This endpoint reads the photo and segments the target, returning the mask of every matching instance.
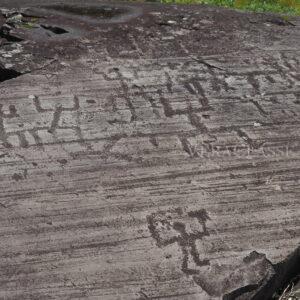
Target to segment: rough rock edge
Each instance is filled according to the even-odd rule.
[[[276,272],[273,276],[264,280],[257,286],[254,285],[242,287],[234,291],[229,294],[223,296],[223,300],[269,300],[273,299],[274,294],[284,289],[289,283],[293,278],[300,274],[300,245],[296,250],[289,255],[285,260],[277,264],[273,265]]]

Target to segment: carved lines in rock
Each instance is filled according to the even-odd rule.
[[[49,126],[34,126],[29,129],[9,131],[6,128],[4,120],[19,117],[16,107],[13,105],[9,105],[9,113],[3,113],[3,105],[0,106],[0,138],[4,147],[9,148],[15,146],[20,146],[22,149],[32,145],[42,146],[48,143],[58,143],[62,142],[62,139],[57,137],[57,133],[59,132],[63,133],[64,130],[73,131],[76,141],[83,142],[82,132],[79,124],[76,125],[60,124],[61,119],[64,112],[78,112],[79,108],[79,100],[77,96],[74,96],[72,100],[72,107],[64,107],[63,105],[59,104],[52,108],[44,108],[41,101],[36,95],[32,100],[37,113],[41,115],[41,120],[45,116],[52,114],[52,119]],[[48,141],[43,140],[44,136],[50,134],[52,138]],[[13,142],[8,141],[13,139]]]
[[[158,247],[162,248],[175,243],[180,247],[182,254],[181,269],[185,274],[190,275],[198,274],[202,267],[210,264],[209,260],[205,258],[200,258],[201,255],[197,249],[196,241],[201,241],[205,236],[209,236],[209,234],[206,223],[210,218],[206,210],[202,209],[193,211],[186,211],[181,208],[166,211],[154,213],[147,217],[148,227],[152,237],[155,240]]]

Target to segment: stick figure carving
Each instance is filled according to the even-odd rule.
[[[78,113],[80,108],[79,103],[79,99],[76,95],[71,99],[69,107],[61,104],[50,107],[43,107],[43,102],[36,96],[32,99],[35,110],[35,116],[43,120],[47,119],[47,117],[52,115],[50,123],[43,125],[37,125],[31,124],[31,121],[26,121],[26,116],[19,115],[17,109],[14,105],[9,105],[5,110],[2,104],[0,104],[0,142],[2,142],[2,146],[6,148],[10,148],[17,145],[23,148],[26,148],[32,145],[42,146],[48,142],[43,136],[51,134],[52,138],[49,143],[61,143],[62,139],[57,134],[62,135],[63,131],[67,130],[72,133],[71,138],[84,144],[83,141],[82,132],[78,120]],[[4,120],[18,118],[24,122],[32,126],[18,130],[14,128],[9,128],[9,124]],[[71,115],[71,113],[77,113],[77,116]],[[16,139],[11,143],[10,138]],[[69,118],[62,118],[68,116],[69,113]],[[67,123],[69,119],[71,122]]]
[[[1,140],[4,147],[8,148],[11,146],[8,141],[8,136],[6,132],[4,123],[4,119],[10,119],[19,116],[17,112],[16,107],[13,105],[9,105],[8,110],[8,112],[5,112],[1,103],[0,106],[0,140]]]
[[[210,219],[205,209],[202,209],[195,211],[186,212],[180,208],[169,211],[154,213],[147,217],[148,227],[152,236],[156,241],[158,247],[164,247],[173,243],[177,243],[181,249],[183,257],[182,259],[181,270],[188,275],[194,275],[199,273],[198,267],[206,266],[209,265],[209,260],[205,259],[201,259],[196,245],[196,241],[201,239],[205,236],[209,235],[206,225],[206,221]]]

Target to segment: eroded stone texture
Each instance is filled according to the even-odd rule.
[[[232,293],[232,291],[245,289],[247,293],[257,289],[264,281],[270,278],[274,275],[275,271],[271,263],[267,260],[265,256],[256,252],[252,252],[241,260],[235,258],[233,261],[229,259],[227,264],[218,264],[212,265],[203,272],[199,272],[199,274],[194,276],[194,281],[198,284],[211,296],[220,297],[227,294],[227,292]],[[242,299],[250,299],[249,295],[245,296],[238,294],[236,298]]]
[[[23,76],[0,83],[0,226],[2,236],[0,246],[0,299],[188,299],[250,299],[260,292],[277,270],[275,266],[299,246],[299,115],[300,111],[299,66],[299,19],[295,18],[292,25],[280,26],[268,22],[269,16],[243,13],[200,6],[167,7],[158,5],[123,5],[113,23],[105,17],[114,16],[113,10],[97,21],[89,17],[65,16],[66,11],[45,16],[47,8],[29,7],[31,2],[1,2],[2,6],[22,12],[28,18],[34,15],[44,27],[21,29],[16,25],[15,34],[22,34],[22,41],[11,41],[0,47],[1,62],[6,70],[14,70]],[[30,55],[36,59],[24,69],[19,55]],[[48,37],[39,38],[36,29],[40,32],[50,31]]]

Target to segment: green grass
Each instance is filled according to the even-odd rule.
[[[161,0],[161,2],[166,3],[189,4],[208,4],[227,7],[253,11],[258,12],[271,12],[287,14],[296,15],[300,15],[300,0]]]

